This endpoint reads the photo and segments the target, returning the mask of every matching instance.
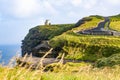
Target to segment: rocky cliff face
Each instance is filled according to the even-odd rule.
[[[29,54],[31,53],[34,47],[41,43],[42,39],[41,33],[36,29],[33,29],[29,30],[29,32],[26,36],[24,40],[22,42],[22,55],[23,57],[26,53]]]

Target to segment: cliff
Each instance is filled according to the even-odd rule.
[[[26,55],[24,54],[26,53],[31,54],[29,53],[33,53],[33,56],[35,56],[39,53],[34,53],[34,50],[36,52],[35,48],[37,48],[35,47],[41,44],[46,41],[45,45],[48,45],[47,41],[48,41],[55,36],[59,35],[67,31],[68,30],[72,29],[72,28],[76,26],[73,24],[58,24],[56,25],[43,25],[37,26],[29,30],[29,32],[26,36],[24,40],[22,42],[22,56]]]
[[[109,57],[112,55],[120,52],[120,40],[119,35],[115,35],[111,34],[111,31],[119,34],[119,31],[116,32],[116,27],[114,27],[114,23],[117,26],[120,21],[119,15],[118,14],[116,19],[116,16],[112,16],[105,18],[101,16],[96,15],[92,15],[94,16],[85,17],[81,19],[76,23],[70,24],[51,24],[39,25],[29,30],[29,32],[26,36],[22,42],[22,55],[23,57],[26,53],[31,54],[34,56],[41,57],[51,48],[53,48],[53,51],[46,57],[49,58],[56,58],[56,57],[60,58],[63,53],[65,54],[65,59],[69,59],[95,61],[103,57]],[[117,29],[118,30],[119,30],[119,27],[117,27]],[[88,33],[83,33],[86,31]],[[98,31],[93,31],[96,30]],[[105,31],[100,31],[103,30]],[[108,34],[109,32],[109,36]],[[104,32],[106,33],[103,33]]]
[[[52,24],[46,25],[47,24],[43,25],[39,25],[29,30],[29,32],[24,39],[23,41],[22,39],[22,48],[21,46],[22,50],[22,55],[23,57],[26,53],[28,54],[32,53],[34,55],[32,56],[37,56],[41,57],[42,55],[43,54],[39,54],[39,53],[41,49],[39,50],[40,49],[36,49],[36,47],[41,45],[42,44],[44,43],[42,42],[46,42],[45,46],[46,44],[48,45],[49,40],[56,36],[60,35],[70,30],[83,24],[87,21],[91,21],[93,19],[89,17],[86,17],[80,20],[75,24],[76,23],[70,24],[56,24],[50,25]],[[49,48],[46,49],[49,49],[50,47],[50,46],[49,44]],[[45,50],[44,47],[43,49]]]

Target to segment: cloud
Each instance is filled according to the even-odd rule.
[[[56,7],[57,6],[58,7],[59,6],[60,7],[61,5],[61,8],[65,8],[64,7],[72,5],[73,7],[77,7],[81,4],[82,0],[45,0],[45,1],[50,3],[51,4]]]
[[[98,5],[97,0],[84,0],[82,4],[82,6],[86,9],[88,9],[93,8],[97,3]]]
[[[78,5],[79,7],[82,2],[82,0],[71,0],[71,3],[75,6],[77,7]]]
[[[30,16],[38,14],[40,11],[40,6],[38,0],[12,0],[11,4],[12,2],[11,7],[11,13],[17,17],[22,18],[26,17],[30,17]]]
[[[66,14],[69,14],[67,13],[68,11],[72,9],[74,12],[74,10],[76,7],[83,10],[84,9],[90,9],[94,7],[97,3],[98,0],[9,0],[11,1],[5,0],[6,2],[5,1],[4,5],[8,6],[6,7],[5,8],[7,15],[9,14],[10,16],[12,15],[14,17],[23,19],[24,18],[30,18],[39,16],[43,16],[46,15],[46,17],[49,16],[61,15],[63,15],[63,14],[61,13],[66,12],[64,15]]]
[[[47,0],[47,2],[51,3],[53,5],[58,6],[62,6],[66,4],[69,4],[67,3],[71,1],[69,0]]]
[[[62,2],[58,2],[64,5],[62,5],[64,8],[65,4],[67,6],[71,6],[67,4],[72,4],[72,7],[76,7],[88,9],[93,8],[97,3],[98,5],[97,1],[98,3],[98,0],[64,0],[66,1],[62,0],[61,1]],[[59,1],[60,1],[60,0],[59,0]]]
[[[11,1],[7,0],[1,0],[0,3],[1,1],[0,6],[0,10],[2,10],[2,12],[5,16],[5,14],[10,16],[23,19],[24,18],[28,18],[35,17],[41,15],[47,14],[54,15],[58,13],[59,12],[55,9],[54,5],[51,4],[51,1],[43,0],[9,0]]]
[[[107,2],[113,5],[119,5],[120,4],[120,0],[107,0]]]
[[[45,8],[46,13],[49,13],[54,15],[59,13],[58,12],[53,6],[52,6],[50,2],[46,1],[45,1],[42,3],[44,8]]]

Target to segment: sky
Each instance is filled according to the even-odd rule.
[[[52,25],[53,24],[70,23],[75,23],[80,19],[83,17],[91,15],[97,15],[108,16],[113,15],[120,14],[120,0],[0,0],[0,45],[5,44],[21,44],[21,39],[22,41],[27,33],[28,33],[29,29],[38,25],[42,25],[46,19],[49,19]]]

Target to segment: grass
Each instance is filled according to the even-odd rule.
[[[110,29],[117,31],[120,31],[120,21],[114,21],[110,23]]]
[[[45,79],[46,80],[119,80],[119,78],[120,76],[118,71],[120,70],[117,71],[117,69],[112,70],[108,69],[99,70],[95,69],[97,70],[89,70],[89,68],[82,68],[84,69],[77,73],[57,73],[47,74],[41,78],[43,78],[43,80]],[[85,69],[87,70],[84,70]],[[55,78],[52,78],[53,77]]]
[[[110,19],[110,29],[117,31],[120,31],[120,24],[119,26],[120,22],[120,15],[115,15],[117,16],[111,16]]]
[[[110,29],[109,28],[109,22],[106,22],[104,28],[106,30]]]
[[[72,31],[75,32],[85,30],[91,29],[97,27],[100,22],[104,20],[103,19],[102,17],[100,18],[99,18],[95,16],[90,16],[89,18],[93,19],[91,21],[87,21],[83,24],[77,27],[78,28],[73,28]]]
[[[33,36],[36,36],[34,35],[32,34],[37,34],[38,32],[38,35],[36,35],[37,36],[43,40],[50,39],[54,37],[55,36],[62,34],[62,33],[67,31],[75,27],[74,25],[76,24],[55,24],[57,25],[53,24],[55,25],[43,25],[37,26],[31,29],[30,29],[29,33],[25,38],[25,39],[29,39],[33,37]]]
[[[58,72],[48,72],[50,71],[46,72],[42,72],[42,74],[40,70],[29,70],[25,68],[17,67],[12,68],[6,67],[0,67],[0,80],[119,80],[120,74],[120,66],[115,66],[112,68],[106,67],[102,69],[94,68],[91,67],[87,65],[81,66],[80,63],[69,63],[67,67],[69,67],[71,68],[66,71],[63,71],[67,69],[65,68],[61,70],[61,68],[55,68],[59,70]],[[61,66],[64,67],[64,65]]]
[[[61,48],[61,52],[60,50],[59,54],[64,53],[66,53],[66,59],[71,59],[84,60],[95,61],[100,58],[104,57],[108,57],[112,55],[113,54],[119,53],[120,49],[120,37],[108,36],[102,36],[86,35],[78,35],[74,33],[67,33],[63,34],[59,36],[57,36],[50,41],[50,45],[54,48]]]
[[[39,65],[42,65],[42,61],[49,53],[52,49],[50,49],[50,51],[49,51],[44,55],[40,61],[37,66],[39,66],[41,67],[36,69],[32,69],[32,67],[27,65],[22,66],[23,63],[20,63],[22,64],[16,66],[11,68],[9,66],[3,67],[1,64],[0,69],[0,80],[119,80],[120,74],[120,66],[118,65],[114,65],[113,67],[109,67],[99,68],[93,67],[91,63],[82,62],[82,61],[78,63],[68,62],[65,64],[64,65],[61,61],[65,59],[61,58],[60,62],[47,65],[48,66],[42,66],[42,67]],[[24,61],[27,56],[26,54],[24,58],[23,56]],[[12,61],[14,60],[10,60]],[[11,63],[13,62],[9,62]]]
[[[107,58],[103,57],[105,58],[98,59],[94,65],[94,66],[99,67],[110,66],[119,65],[120,63],[120,54],[118,53],[119,54],[114,54],[111,56]]]

